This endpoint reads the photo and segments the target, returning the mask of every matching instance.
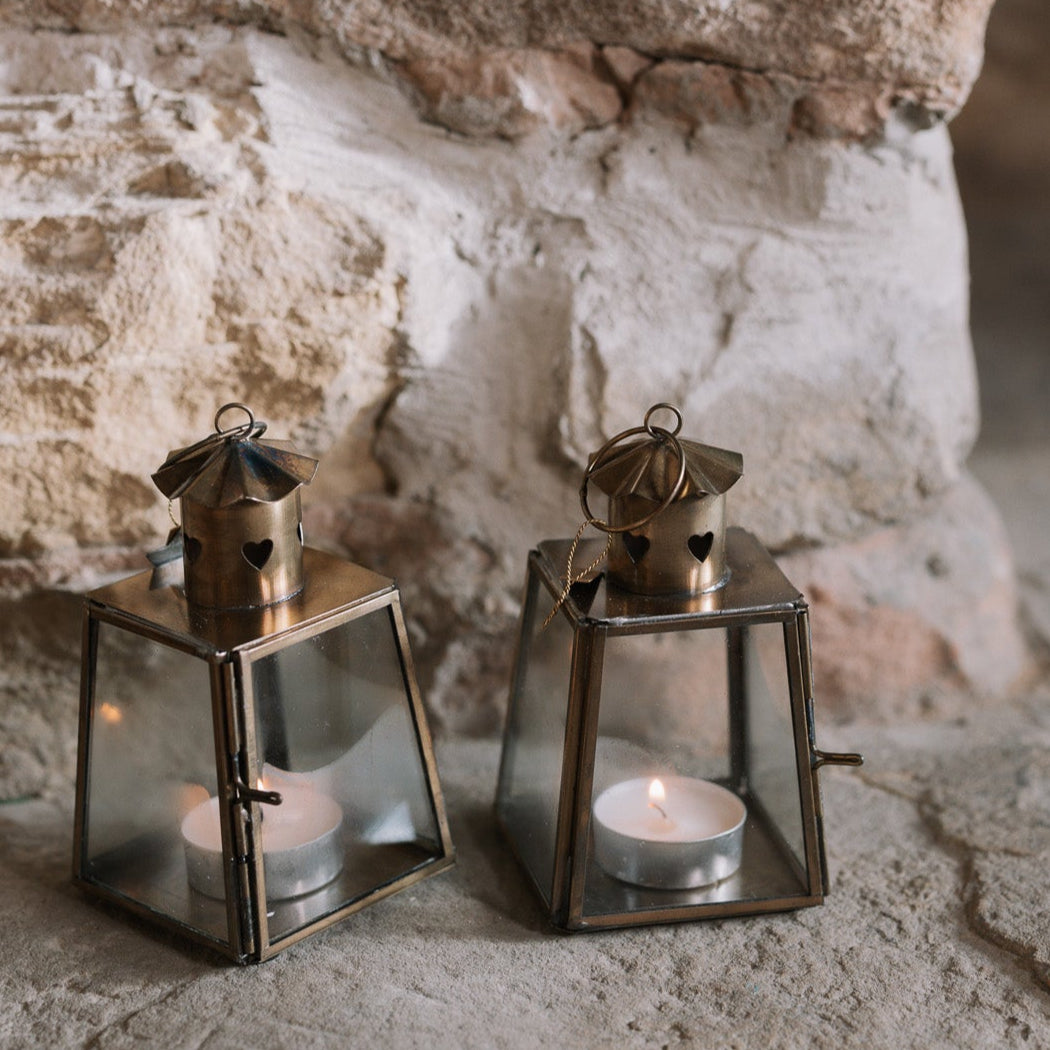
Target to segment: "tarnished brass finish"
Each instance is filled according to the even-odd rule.
[[[164,493],[182,502],[182,526],[152,559],[154,569],[100,588],[85,600],[73,879],[88,891],[246,963],[262,961],[331,923],[451,865],[454,857],[425,709],[417,684],[399,594],[392,580],[302,544],[299,487],[313,478],[316,461],[259,438],[265,428],[243,405],[226,405],[216,414],[216,434],[171,455],[153,478]],[[232,408],[246,412],[248,422],[223,430],[220,418]],[[170,571],[181,556],[186,582]]]
[[[302,589],[303,579],[301,528],[301,503],[298,490],[273,503],[243,500],[226,507],[212,508],[202,505],[187,494],[181,500],[186,596],[191,603],[208,609],[235,609],[269,605],[290,598]]]
[[[559,591],[569,540],[544,541],[529,555],[527,595],[509,709],[496,804],[497,818],[507,839],[538,891],[553,925],[566,930],[586,930],[756,914],[820,905],[830,888],[824,853],[818,770],[828,763],[861,765],[861,755],[823,753],[816,747],[806,602],[757,540],[739,527],[727,529],[727,559],[733,570],[725,586],[707,594],[647,597],[622,591],[602,573],[578,584],[559,610],[560,629],[571,637],[571,672],[567,676],[567,695],[548,694],[550,667],[544,667],[538,649],[546,639],[534,626],[552,596]],[[607,680],[611,650],[632,638],[643,644],[661,634],[680,637],[724,632],[724,671],[716,665],[691,669],[697,680],[726,675],[729,737],[725,773],[717,782],[737,794],[747,807],[741,868],[730,878],[694,889],[651,889],[608,877],[597,863],[592,803],[604,749],[609,748],[612,724],[603,722],[602,707],[622,683]],[[768,700],[752,635],[764,629],[782,637],[779,654],[786,696],[781,696],[784,734],[777,762],[793,757],[779,784],[791,783],[791,792],[768,791],[762,756],[769,729],[758,716]],[[546,728],[563,757],[557,783],[532,784],[524,774],[542,753],[540,727],[523,721],[530,675],[540,673],[546,706],[544,727],[564,725],[560,734]],[[661,709],[656,696],[643,693],[636,698],[643,729],[649,735]],[[546,841],[552,857],[551,879],[537,859],[536,843]],[[588,559],[598,552],[600,541],[582,543],[579,557]],[[672,755],[689,748],[690,740],[672,741]]]
[[[727,582],[729,571],[725,555],[725,498],[722,494],[677,500],[642,528],[624,532],[613,538],[608,557],[609,578],[620,587],[633,593],[652,595],[701,594],[719,589]],[[610,522],[614,525],[637,518],[650,502],[640,497],[629,495],[610,501]]]
[[[825,764],[860,765],[861,755],[821,751],[816,747],[808,614],[805,600],[754,536],[725,524],[725,493],[743,473],[740,454],[680,439],[681,414],[668,404],[651,407],[642,425],[617,434],[592,456],[579,492],[586,521],[572,540],[542,542],[530,553],[496,798],[497,820],[555,927],[583,930],[758,914],[821,904],[828,889],[818,772]],[[607,518],[597,518],[588,504],[591,483],[610,498]],[[656,426],[651,418],[662,409],[675,415],[673,429]],[[582,539],[588,524],[608,534],[605,541]]]
[[[193,604],[212,609],[257,607],[283,601],[298,593],[303,587],[301,504],[298,488],[312,479],[318,461],[295,452],[281,442],[264,443],[258,440],[267,428],[243,405],[232,403],[219,408],[215,418],[216,433],[188,447],[171,452],[152,479],[169,499],[181,499],[186,598]],[[221,418],[233,408],[247,413],[249,422],[223,430]]]
[[[608,556],[608,578],[619,587],[637,594],[658,595],[698,594],[724,587],[729,573],[725,555],[725,493],[743,473],[741,454],[678,438],[683,418],[675,407],[661,403],[649,409],[643,425],[616,435],[591,457],[581,490],[581,504],[590,523],[613,535]],[[606,520],[594,518],[587,503],[587,486],[591,483],[609,496],[609,511]],[[677,419],[673,431],[652,424],[652,417],[659,410],[671,411]],[[642,433],[646,437],[623,445],[625,439]]]
[[[307,547],[304,591],[278,606],[213,613],[193,608],[177,588],[151,589],[148,571],[93,591],[86,600],[74,847],[74,880],[86,890],[207,945],[243,964],[266,960],[306,936],[453,864],[454,854],[426,715],[415,677],[399,596],[393,581],[364,568]],[[331,653],[329,678],[304,687],[303,699],[341,674],[345,682],[328,699],[333,721],[316,746],[334,746],[340,731],[368,706],[369,681],[376,673],[374,654],[361,654],[359,671],[336,641],[342,629],[370,621],[379,624],[379,634],[389,631],[398,666],[389,669],[388,680],[403,687],[403,717],[373,724],[365,717],[356,746],[373,738],[357,778],[396,799],[408,780],[425,810],[426,833],[398,838],[388,821],[383,835],[352,824],[350,814],[361,793],[349,790],[339,800],[347,813],[341,837],[347,855],[342,873],[322,888],[287,900],[267,894],[262,843],[263,808],[280,804],[281,792],[258,787],[271,751],[286,736],[303,744],[316,725],[294,726],[297,681],[275,694],[260,668],[304,649]],[[201,661],[205,694],[180,696],[182,711],[173,711],[143,688],[132,689],[119,707],[99,703],[98,689],[113,686],[99,643],[100,632],[145,643],[145,651],[174,668]],[[213,897],[197,892],[187,870],[177,815],[163,810],[211,764],[214,768],[222,818],[224,886],[219,884]],[[213,723],[214,739],[184,740],[194,751],[169,755],[167,733],[151,733],[158,749],[145,763],[132,747],[126,772],[101,766],[92,751],[101,736],[163,720]],[[152,802],[125,801],[128,813],[150,831],[127,830],[126,840],[100,846],[92,841],[92,816],[113,792],[108,784],[125,781]],[[384,751],[392,723],[401,726],[408,753]],[[332,768],[348,770],[355,753],[352,744]],[[149,681],[149,667],[128,668],[142,683]],[[258,728],[276,739],[258,739]]]

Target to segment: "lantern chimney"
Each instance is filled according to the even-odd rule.
[[[643,425],[617,435],[592,456],[581,489],[581,503],[590,523],[611,534],[607,572],[609,581],[624,590],[641,595],[695,595],[718,590],[728,582],[730,570],[726,560],[725,492],[743,475],[743,463],[741,454],[677,437],[683,421],[678,409],[663,402],[648,409]],[[587,505],[587,487],[592,483],[608,496],[608,515],[605,521],[596,520]],[[662,409],[676,416],[672,431],[654,424],[651,417]],[[625,438],[645,435],[624,445]]]
[[[216,433],[190,446],[172,451],[152,479],[169,500],[180,499],[186,598],[191,604],[204,609],[254,608],[279,603],[301,592],[303,585],[303,541],[299,487],[313,479],[318,461],[294,451],[287,442],[259,441],[266,428],[245,405],[230,402],[218,410],[215,417]],[[247,421],[223,430],[222,417],[235,409],[246,413]]]

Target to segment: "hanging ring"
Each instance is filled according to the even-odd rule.
[[[580,489],[580,502],[588,524],[610,534],[617,534],[634,531],[643,527],[666,509],[681,494],[686,478],[686,460],[682,446],[677,436],[682,424],[682,415],[675,407],[665,403],[660,403],[650,408],[646,414],[643,426],[631,428],[620,433],[608,441],[593,457],[585,472]],[[614,447],[626,438],[644,433],[661,442],[667,441],[672,445],[679,464],[678,474],[675,482],[665,499],[651,512],[638,520],[625,525],[615,526],[594,516],[588,505],[587,490],[591,476],[603,463],[603,457]],[[669,431],[651,423],[651,415],[662,408],[672,411],[676,417],[675,430]]]
[[[657,432],[675,438],[680,433],[683,422],[682,414],[678,408],[668,403],[656,403],[646,413],[644,419],[644,429],[654,438],[658,437]],[[669,432],[665,429],[652,426],[650,422],[652,415],[660,410],[668,410],[676,416],[676,424],[673,430]]]
[[[266,430],[266,423],[256,423],[254,414],[250,408],[242,403],[232,402],[226,404],[219,408],[214,417],[214,426],[217,434],[224,437],[238,435],[250,437],[257,436]],[[227,429],[223,429],[220,422],[222,416],[227,412],[234,409],[239,409],[248,415],[248,422]]]

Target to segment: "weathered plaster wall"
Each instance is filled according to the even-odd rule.
[[[766,5],[712,7],[689,29],[672,5],[594,24],[587,5],[527,14],[513,27],[464,9],[454,26],[416,3],[377,14],[358,5],[83,5],[6,5],[8,28],[0,33],[3,399],[0,414],[0,579],[5,609],[0,729],[15,743],[0,756],[0,788],[27,792],[68,769],[75,704],[76,589],[133,567],[169,527],[163,501],[148,480],[167,450],[207,433],[217,405],[238,399],[324,461],[306,507],[309,537],[400,578],[429,701],[440,724],[459,729],[494,729],[504,700],[523,556],[535,539],[571,533],[580,519],[574,493],[587,453],[661,399],[680,404],[690,436],[744,451],[746,479],[732,491],[731,513],[777,551],[812,600],[820,698],[841,717],[944,710],[962,696],[1000,693],[1024,667],[1009,559],[995,513],[962,467],[977,430],[976,391],[967,329],[965,239],[944,127],[916,130],[960,105],[978,64],[985,4],[942,5],[933,38],[900,31],[931,16],[921,3],[899,18],[861,6],[776,28]],[[864,105],[833,106],[831,89]],[[214,14],[252,25],[204,24]]]

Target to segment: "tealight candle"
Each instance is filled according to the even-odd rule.
[[[619,880],[636,885],[662,889],[691,889],[717,882],[733,874],[740,865],[746,806],[735,794],[709,781],[681,776],[667,776],[661,779],[637,778],[614,784],[599,795],[593,806],[593,828],[596,859],[603,870]]]
[[[264,805],[261,837],[267,898],[273,900],[297,897],[318,889],[334,879],[343,868],[343,853],[339,833],[343,818],[342,809],[332,798],[315,790],[281,784],[279,792],[283,801],[278,805]],[[218,797],[210,797],[186,813],[181,825],[190,887],[205,895],[214,898],[224,898],[223,861]]]

